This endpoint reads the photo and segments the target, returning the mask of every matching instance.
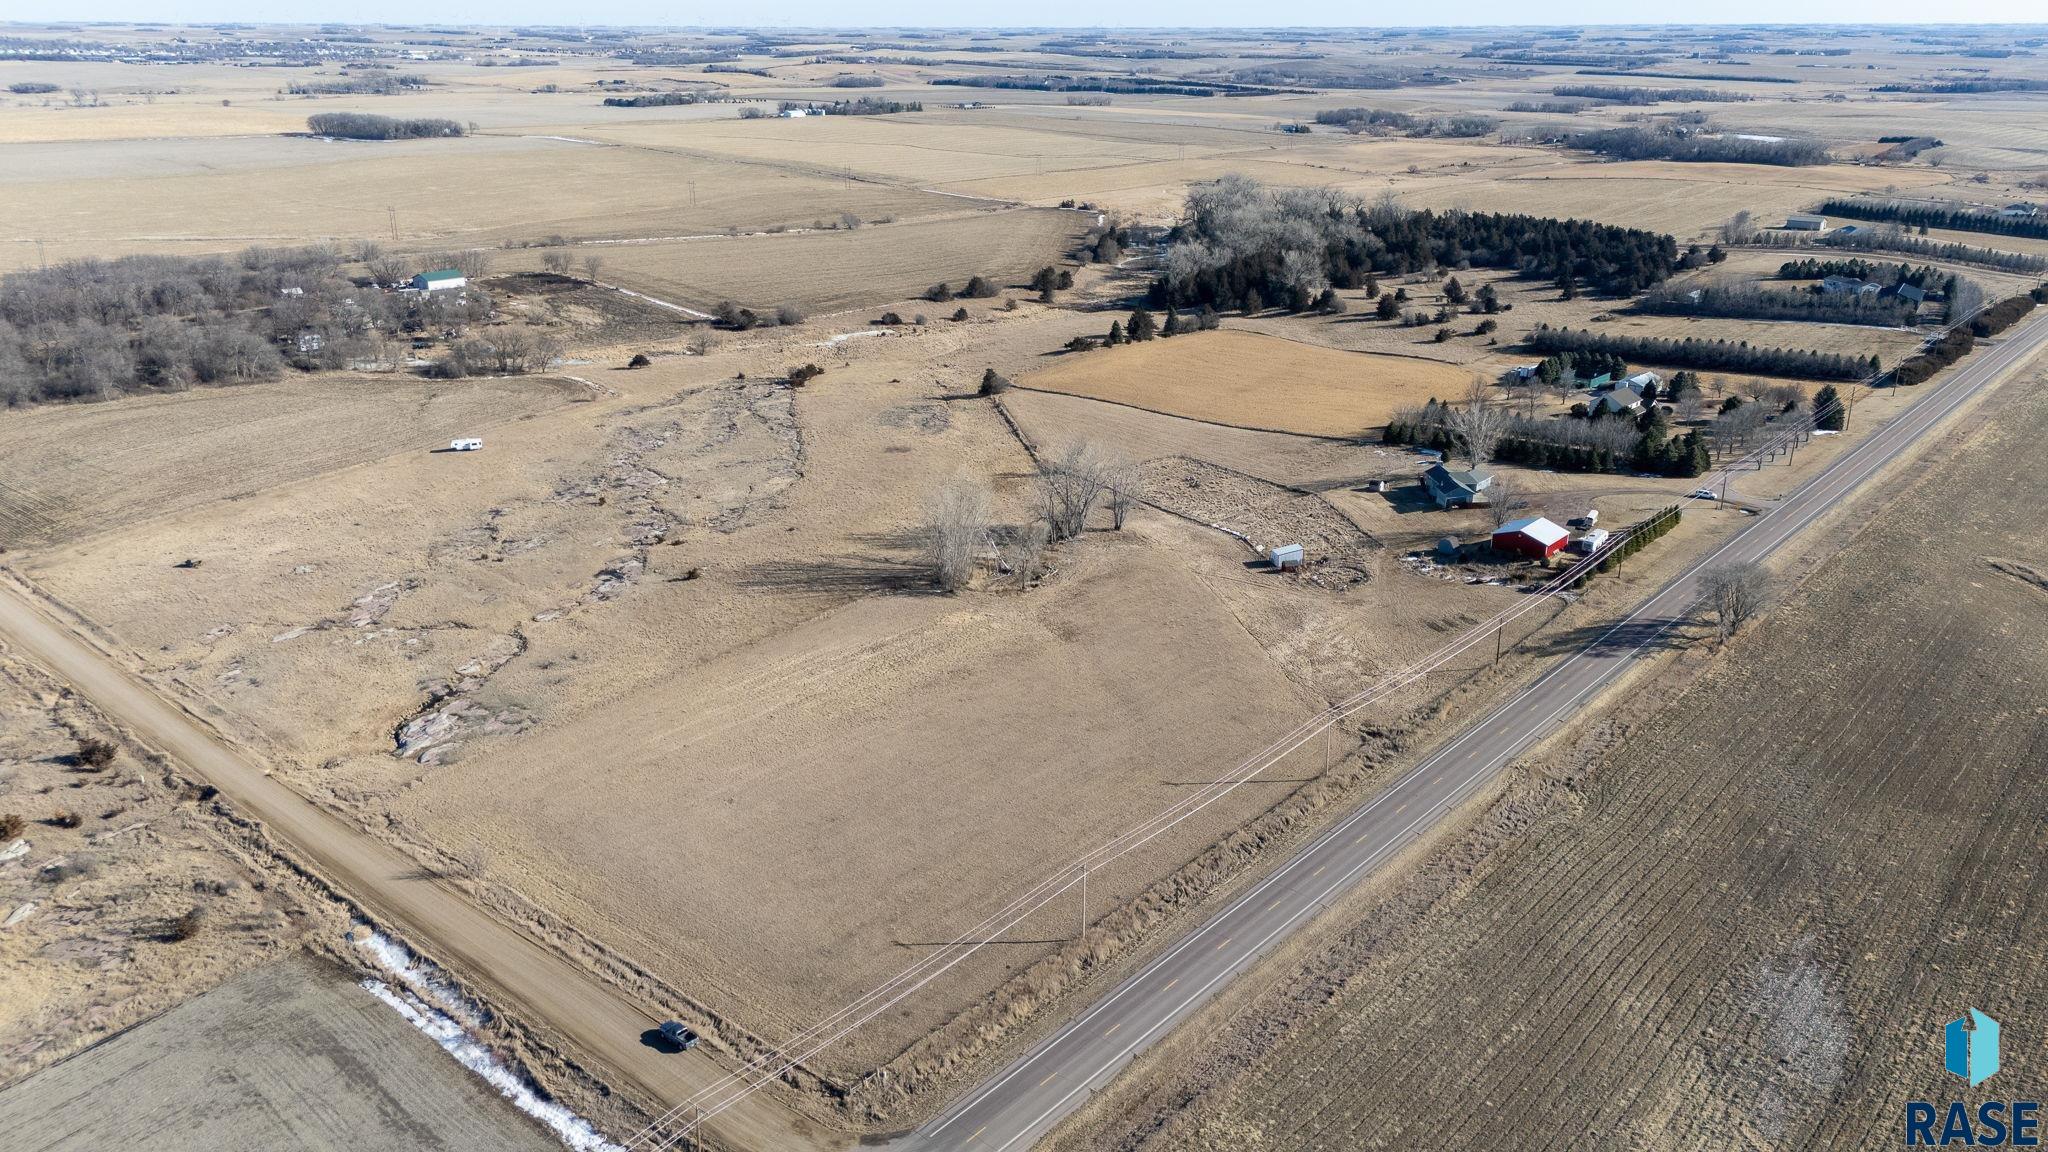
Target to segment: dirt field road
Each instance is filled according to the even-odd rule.
[[[316,870],[437,962],[484,987],[499,1009],[545,1025],[574,1045],[596,1075],[649,1105],[681,1099],[720,1079],[724,1072],[703,1052],[668,1054],[642,1044],[641,1036],[658,1021],[637,1004],[476,907],[452,886],[302,798],[75,636],[45,611],[7,571],[0,581],[0,639],[71,686],[146,743],[173,758],[191,775],[218,788],[236,807],[309,861]],[[720,1115],[709,1133],[720,1142],[756,1149],[814,1146],[826,1142],[764,1096]]]
[[[997,1152],[1026,1148],[1285,937],[1491,781],[1520,753],[1566,725],[1580,708],[1652,650],[1667,631],[1690,615],[1700,595],[1698,573],[1710,565],[1768,557],[1916,443],[1946,416],[1989,384],[2002,379],[2048,344],[2048,317],[2018,328],[1995,345],[1986,345],[1951,377],[1744,527],[1720,549],[1669,583],[1631,613],[1475,723],[1215,916],[1107,994],[1073,1021],[923,1127],[891,1147]]]

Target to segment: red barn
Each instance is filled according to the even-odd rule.
[[[1565,529],[1544,517],[1531,517],[1512,521],[1501,526],[1492,536],[1492,544],[1496,549],[1535,560],[1545,560],[1566,546],[1569,534]]]

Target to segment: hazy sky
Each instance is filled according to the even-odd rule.
[[[1426,20],[1463,25],[1604,24],[1680,19],[1702,23],[1850,23],[2019,22],[2048,20],[2048,9],[2038,0],[1956,0],[1932,5],[1925,0],[1706,0],[1689,6],[1628,0],[1464,0],[1458,4],[1362,3],[1358,0],[1282,0],[1272,3],[1214,0],[1036,0],[1027,4],[994,5],[966,0],[758,0],[740,5],[680,0],[167,0],[8,0],[0,12],[19,20],[250,21],[441,22],[490,25],[551,24],[818,26],[1105,26],[1306,26],[1373,26],[1415,24]]]

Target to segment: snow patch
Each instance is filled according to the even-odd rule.
[[[372,977],[360,983],[518,1108],[550,1129],[565,1147],[581,1152],[625,1152],[586,1120],[559,1104],[544,1098],[520,1076],[506,1067],[469,1031],[478,1026],[481,1014],[426,961],[416,959],[402,946],[380,933],[373,933],[360,944],[381,967],[405,987],[399,989]]]

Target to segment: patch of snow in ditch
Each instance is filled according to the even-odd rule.
[[[406,987],[398,990],[378,979],[365,979],[360,983],[522,1111],[548,1127],[565,1146],[578,1152],[624,1152],[589,1122],[562,1105],[543,1099],[524,1079],[500,1063],[490,1051],[469,1033],[479,1020],[476,1011],[429,963],[414,958],[405,948],[381,934],[373,933],[361,945],[381,967]]]

